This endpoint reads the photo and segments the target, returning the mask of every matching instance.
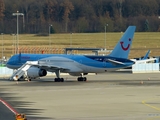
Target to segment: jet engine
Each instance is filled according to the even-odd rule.
[[[36,67],[30,67],[27,71],[27,76],[30,78],[35,78],[45,76],[47,75],[47,71],[44,69],[43,69]]]

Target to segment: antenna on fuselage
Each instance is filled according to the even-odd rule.
[[[20,51],[18,58],[19,56],[19,58],[18,62],[21,63],[21,53]]]

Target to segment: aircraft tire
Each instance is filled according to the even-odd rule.
[[[63,82],[64,82],[64,78],[60,78],[60,81]]]
[[[82,81],[82,77],[78,77],[77,79],[78,81]]]
[[[55,78],[55,82],[58,82],[58,78]]]
[[[55,78],[55,82],[64,82],[64,79],[62,78]]]
[[[77,80],[80,81],[86,81],[88,79],[85,77],[78,77]]]
[[[87,78],[85,77],[83,77],[83,81],[87,81]]]

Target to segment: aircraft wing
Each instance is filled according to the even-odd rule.
[[[57,69],[62,70],[69,70],[69,69],[64,67],[63,65],[63,67],[59,66],[54,66],[56,65],[52,66],[54,65],[42,65],[40,64],[35,66],[37,67],[45,69],[49,71],[59,70]],[[36,65],[34,65],[32,65],[34,66]]]
[[[53,71],[58,69],[63,70],[70,70],[66,67],[65,67],[62,65],[48,64],[47,62],[33,61],[27,61],[27,65],[28,63],[29,65],[41,68],[45,69],[49,71]]]
[[[106,60],[114,65],[126,65],[124,63],[110,59],[108,59]]]

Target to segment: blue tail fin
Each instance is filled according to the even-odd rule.
[[[128,58],[128,57],[132,43],[134,35],[134,34],[136,27],[137,26],[129,26],[122,37],[117,44],[113,50],[109,55],[109,56],[121,58]]]

